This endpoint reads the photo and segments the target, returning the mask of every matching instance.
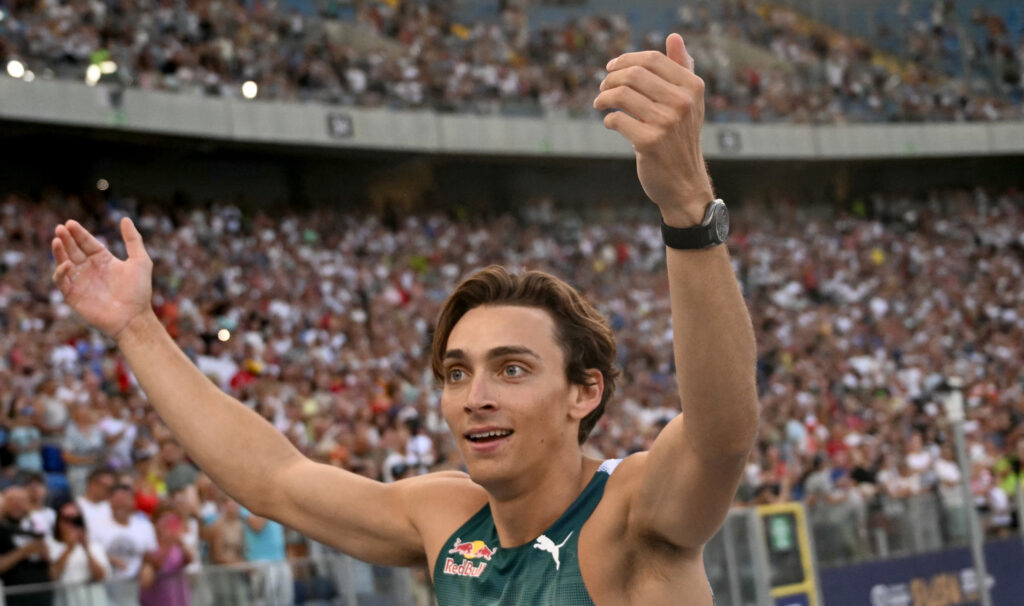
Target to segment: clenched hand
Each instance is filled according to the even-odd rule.
[[[611,60],[607,67],[609,73],[601,85],[601,92],[593,102],[597,110],[617,110],[604,117],[605,126],[620,133],[631,142],[636,152],[638,176],[646,194],[661,210],[665,222],[671,226],[686,227],[700,223],[706,206],[714,197],[700,147],[700,134],[704,116],[704,81],[693,72],[694,62],[687,52],[682,38],[677,34],[670,34],[666,41],[666,53],[651,51],[628,53]]]

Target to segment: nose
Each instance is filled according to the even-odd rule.
[[[472,379],[464,406],[465,410],[470,413],[482,410],[495,410],[497,407],[497,402],[494,396],[494,392],[493,387],[484,373],[480,373]]]

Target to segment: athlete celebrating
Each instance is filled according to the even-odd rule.
[[[113,337],[154,406],[196,462],[231,496],[256,514],[276,520],[362,560],[385,565],[430,564],[440,605],[712,604],[712,597],[703,568],[702,549],[725,518],[757,428],[754,333],[723,242],[729,228],[723,202],[714,199],[699,144],[703,115],[703,85],[680,37],[673,33],[666,41],[666,52],[632,52],[612,60],[594,107],[610,111],[604,123],[635,146],[639,182],[663,215],[679,395],[685,412],[666,426],[649,450],[615,462],[584,458],[581,447],[615,389],[615,344],[606,322],[574,289],[548,274],[532,271],[516,277],[498,266],[485,269],[463,282],[444,305],[433,341],[432,368],[443,384],[442,409],[470,473],[444,472],[384,484],[306,459],[263,418],[220,391],[193,366],[162,327],[151,308],[151,263],[135,225],[125,218],[120,226],[129,258],[120,262],[75,220],[57,227],[52,249],[58,265],[53,278],[69,303],[84,320]]]

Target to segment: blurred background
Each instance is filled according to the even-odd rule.
[[[51,282],[50,238],[55,224],[74,217],[123,255],[117,224],[127,214],[139,225],[154,261],[154,307],[170,334],[209,378],[262,415],[311,458],[386,482],[462,464],[442,420],[427,354],[437,309],[463,276],[489,263],[550,271],[587,293],[612,323],[626,380],[584,449],[594,457],[623,457],[646,448],[680,408],[674,380],[666,277],[656,209],[638,186],[632,149],[591,107],[608,60],[627,51],[662,48],[668,32],[681,32],[707,86],[703,145],[717,192],[732,210],[731,254],[757,333],[761,428],[729,520],[705,553],[718,604],[833,605],[1020,604],[1024,540],[1021,528],[1024,428],[1024,4],[1008,0],[694,1],[528,0],[294,0],[264,3],[226,0],[0,0],[0,484],[4,489],[0,572],[7,604],[432,604],[426,571],[366,566],[237,506],[196,469],[156,415],[111,343],[76,320]],[[61,553],[84,530],[100,571],[79,562],[54,575],[40,556]],[[181,537],[187,548],[161,570],[142,564],[142,554]]]

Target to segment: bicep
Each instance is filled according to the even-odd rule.
[[[727,515],[734,498],[746,459],[746,454],[712,460],[702,456],[689,445],[683,432],[684,422],[683,415],[679,415],[665,427],[649,451],[643,456],[640,487],[631,508],[631,525],[646,534],[656,536],[676,546],[691,548],[701,547],[715,534]]]
[[[384,484],[338,468],[303,459],[282,470],[278,479],[268,482],[268,488],[278,496],[268,504],[268,510],[255,512],[280,522],[318,541],[364,561],[384,565],[408,565],[422,560],[424,553],[422,538],[411,518],[404,492],[394,484]]]

